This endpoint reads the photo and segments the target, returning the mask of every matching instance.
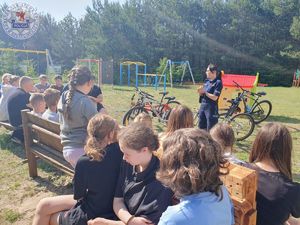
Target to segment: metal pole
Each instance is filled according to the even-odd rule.
[[[122,77],[123,79],[122,70],[122,63],[120,63],[120,85],[122,85]]]
[[[146,63],[144,66],[144,86],[148,85],[147,84],[146,70]]]
[[[136,64],[136,86],[138,89],[138,64]]]
[[[128,72],[127,70],[128,74],[128,86],[130,86],[130,64],[128,64]]]

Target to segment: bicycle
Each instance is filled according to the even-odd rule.
[[[137,115],[143,112],[150,114],[152,114],[153,117],[157,117],[159,121],[165,124],[167,123],[170,114],[173,108],[181,104],[177,101],[175,101],[175,97],[166,97],[166,94],[167,96],[169,92],[159,92],[162,96],[160,100],[160,101],[155,100],[153,95],[152,95],[141,90],[137,88],[136,89],[136,93],[132,96],[131,101],[131,109],[128,110],[125,114],[122,121],[124,126],[128,125]],[[135,102],[133,101],[136,94],[137,93],[138,95],[138,100]]]
[[[264,92],[258,92],[256,93],[246,90],[240,86],[237,82],[233,81],[236,85],[236,86],[242,90],[242,93],[238,93],[241,95],[241,99],[243,103],[244,108],[244,112],[251,115],[253,117],[255,124],[258,124],[267,119],[268,117],[271,113],[272,109],[272,105],[270,101],[266,100],[258,101],[260,97],[264,96],[267,94]],[[254,101],[254,102],[251,106],[247,105],[247,100],[250,99]]]

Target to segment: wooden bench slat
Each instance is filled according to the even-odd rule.
[[[56,157],[58,156],[54,154],[50,154],[52,153],[48,151],[38,145],[35,144],[31,146],[31,151],[40,158],[41,158],[46,161],[47,161],[52,165],[56,167],[69,175],[73,176],[74,175],[74,171],[71,165],[63,159],[60,157]]]

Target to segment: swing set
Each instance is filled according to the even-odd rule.
[[[183,80],[187,70],[188,68],[188,71],[191,77],[193,83],[195,86],[195,82],[194,78],[190,65],[189,61],[173,61],[169,59],[168,61],[167,59],[166,65],[162,73],[169,77],[170,81],[171,89],[173,86],[173,71],[172,67],[177,66],[182,66],[183,68],[183,70],[180,81],[180,85],[184,84],[183,83]],[[165,72],[169,70],[169,71],[166,75]]]
[[[156,91],[157,90],[162,79],[163,79],[163,88],[165,92],[166,90],[166,86],[167,78],[169,77],[171,88],[173,88],[173,76],[172,67],[177,66],[182,66],[183,70],[180,81],[181,85],[183,84],[183,80],[187,70],[189,71],[193,84],[195,84],[194,77],[190,66],[189,61],[181,61],[177,62],[175,61],[167,60],[166,65],[161,74],[155,73],[156,74],[147,73],[147,66],[146,64],[142,62],[126,61],[120,63],[120,85],[124,84],[123,83],[123,66],[127,66],[127,82],[128,86],[130,86],[131,80],[131,66],[134,65],[135,67],[135,87],[138,88],[139,82],[139,76],[143,76],[144,86],[147,86],[147,77],[154,78],[154,82],[153,83],[155,87]],[[139,73],[139,67],[143,67],[144,71],[144,73]]]
[[[33,54],[37,54],[39,57],[40,53],[41,55],[45,55],[46,59],[47,66],[47,70],[46,70],[49,75],[52,72],[56,73],[55,72],[55,65],[54,67],[53,62],[49,51],[47,48],[45,51],[33,50],[20,49],[6,48],[0,48],[0,52],[13,52],[14,54],[17,53],[24,53],[29,54],[27,53]],[[39,59],[38,62],[38,72],[40,73],[39,63]],[[28,54],[27,56],[27,64],[28,62]],[[14,71],[15,69],[16,68],[14,65]],[[13,72],[17,73],[16,72],[16,71]]]

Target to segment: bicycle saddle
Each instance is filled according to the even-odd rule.
[[[159,92],[159,94],[166,96],[165,95],[169,94],[168,90],[167,92]]]
[[[164,98],[170,101],[174,100],[176,98],[174,97],[166,97]]]
[[[262,96],[266,95],[266,92],[258,92],[257,94],[258,96]]]

